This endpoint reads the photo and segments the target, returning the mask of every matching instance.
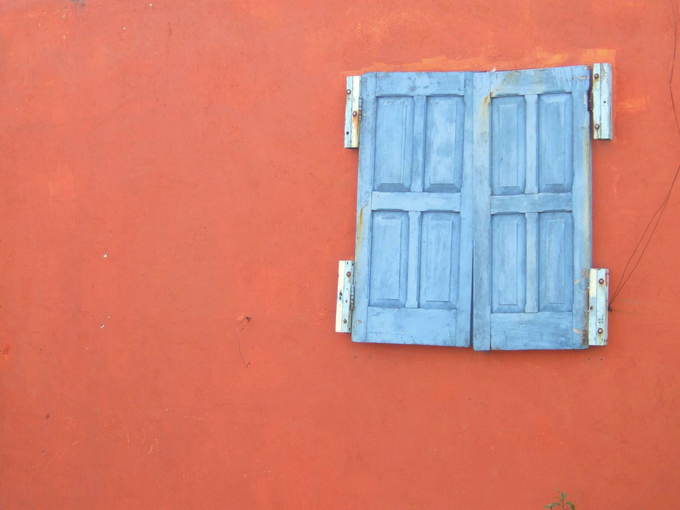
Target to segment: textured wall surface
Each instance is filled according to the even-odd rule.
[[[440,509],[532,509],[552,501],[555,487],[568,491],[577,508],[674,508],[680,457],[679,223],[680,195],[673,195],[641,264],[613,306],[609,347],[575,352],[476,352],[460,349],[351,344],[349,336],[333,333],[338,260],[353,257],[358,152],[342,149],[345,75],[378,70],[491,70],[610,62],[614,65],[615,141],[594,141],[594,266],[611,268],[614,284],[653,212],[663,200],[680,158],[680,143],[670,108],[669,75],[673,50],[673,12],[669,2],[636,0],[462,0],[458,1],[164,0],[4,0],[0,5],[0,507],[4,509]]]

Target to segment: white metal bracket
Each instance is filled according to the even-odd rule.
[[[345,124],[344,148],[359,148],[359,125],[361,118],[361,76],[348,76],[346,80],[346,101]]]
[[[607,345],[608,337],[608,310],[609,288],[609,269],[590,269],[589,294],[588,329],[588,335],[589,345],[594,346],[602,346]]]
[[[594,63],[592,70],[592,100],[593,122],[593,139],[606,139],[610,140],[613,138],[612,91],[612,66],[608,63]]]
[[[338,289],[336,315],[336,332],[343,333],[351,333],[352,311],[354,307],[354,261],[348,260],[343,260],[339,262]]]

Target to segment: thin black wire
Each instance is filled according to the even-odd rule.
[[[614,301],[618,296],[638,266],[648,247],[668,203],[672,192],[680,173],[680,164],[676,170],[666,196],[652,216],[634,250],[627,262],[617,285],[609,302],[609,311],[612,311],[611,306]],[[672,61],[669,82],[670,97],[677,131],[680,137],[680,121],[678,117],[673,90],[673,81],[675,66],[677,49],[678,27],[678,18],[676,5],[673,0],[669,0],[671,4],[674,24],[674,40]],[[626,276],[626,271],[634,258],[650,227],[652,227],[649,235],[646,240],[638,258],[628,274]]]

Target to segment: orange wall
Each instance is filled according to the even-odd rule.
[[[476,352],[460,349],[351,344],[349,336],[334,333],[337,260],[353,257],[358,152],[342,149],[345,76],[375,70],[489,70],[612,62],[615,75],[615,141],[594,143],[594,266],[611,268],[614,284],[653,211],[664,197],[680,155],[667,89],[673,46],[672,8],[665,0],[462,0],[458,1],[262,0],[228,1],[145,0],[3,0],[0,11],[0,509],[40,509],[538,509],[553,499],[555,487],[568,491],[577,508],[674,508],[680,463],[679,194],[674,195],[642,263],[615,304],[608,347],[577,352]]]

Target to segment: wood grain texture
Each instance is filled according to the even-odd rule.
[[[490,154],[490,125],[491,77],[490,73],[479,73],[474,75],[473,99],[474,129],[473,137],[474,143],[474,184],[473,188],[474,234],[473,313],[473,345],[475,350],[489,350],[491,346],[490,316],[491,312],[491,235]]]
[[[591,185],[590,139],[587,135],[589,124],[586,96],[590,75],[588,67],[580,67],[488,73],[475,75],[475,219],[473,340],[475,349],[559,349],[584,347],[586,307],[585,293],[591,250],[590,219]]]
[[[471,173],[472,151],[471,77],[470,73],[374,73],[362,77],[364,115],[362,124],[358,195],[356,267],[356,305],[352,340],[369,342],[469,346],[471,322],[472,226],[472,192]]]
[[[492,73],[378,73],[364,76],[366,121],[361,130],[366,142],[360,156],[357,232],[357,310],[353,340],[467,346],[472,334],[476,350],[551,348],[549,331],[555,332],[553,348],[583,348],[586,329],[585,274],[589,270],[591,248],[590,225],[590,142],[586,96],[590,75],[587,67],[575,67]],[[455,321],[446,320],[440,326],[456,328],[446,341],[432,332],[432,324],[422,324],[422,337],[415,328],[419,316],[425,321],[438,320],[421,312],[426,309],[455,310]],[[409,316],[406,332],[388,329],[399,323],[399,313]],[[474,307],[470,297],[474,286]],[[367,316],[369,307],[376,311]]]

